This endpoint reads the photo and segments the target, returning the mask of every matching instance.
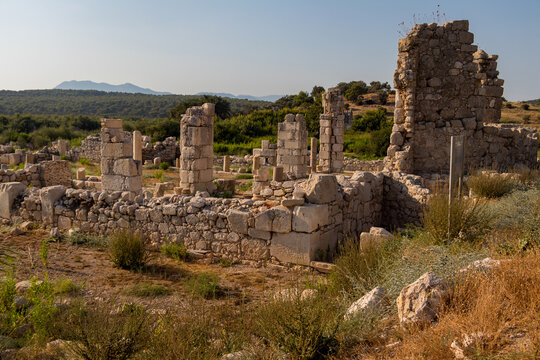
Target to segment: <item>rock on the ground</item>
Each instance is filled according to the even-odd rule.
[[[353,303],[348,309],[344,317],[346,320],[351,319],[355,316],[363,312],[370,312],[374,311],[382,304],[386,297],[386,291],[381,287],[377,287],[372,290]]]
[[[501,264],[501,260],[497,260],[493,259],[490,257],[486,257],[486,258],[472,262],[471,264],[464,268],[459,271],[460,272],[465,272],[473,270],[482,271],[487,270],[491,270],[495,267],[499,266]]]
[[[442,303],[448,294],[448,288],[443,279],[429,272],[427,272],[414,282],[408,285],[402,289],[397,299],[398,315],[401,324],[404,325],[419,323],[429,323],[435,320],[441,308]]]

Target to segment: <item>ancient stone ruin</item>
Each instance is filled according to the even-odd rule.
[[[321,172],[336,173],[341,173],[343,170],[343,154],[344,134],[345,126],[344,122],[345,118],[344,109],[344,97],[337,88],[332,88],[322,94],[322,99],[324,112],[320,116],[320,132],[319,137],[320,141],[319,162],[319,168]]]
[[[181,147],[180,170],[180,186],[185,194],[193,194],[199,191],[205,191],[212,193],[215,189],[213,182],[213,144],[214,132],[213,128],[215,111],[214,104],[207,103],[199,107],[192,107],[188,109],[181,119],[180,128],[180,141]]]
[[[522,127],[496,124],[500,117],[504,81],[498,78],[496,55],[489,55],[472,44],[474,37],[468,30],[469,24],[467,20],[450,22],[440,26],[433,24],[416,25],[408,35],[399,41],[398,65],[394,77],[396,96],[394,123],[385,168],[414,174],[447,173],[449,168],[450,136],[455,135],[465,135],[466,167],[495,167],[505,169],[521,166],[531,167],[536,164],[536,154],[538,143],[538,133]]]
[[[320,150],[317,157],[317,139],[311,138],[308,154],[308,135],[302,115],[288,114],[278,128],[278,144],[263,139],[261,149],[254,149],[253,156],[213,158],[214,104],[189,108],[180,121],[180,145],[172,137],[152,146],[149,137],[123,131],[121,119],[103,119],[101,135],[86,138],[81,147],[70,148],[68,143],[60,142],[34,153],[14,149],[11,145],[0,146],[0,161],[5,167],[27,161],[25,168],[18,170],[0,169],[0,217],[13,222],[28,221],[47,224],[65,231],[72,229],[90,233],[107,234],[121,228],[138,230],[156,246],[166,242],[181,242],[189,249],[208,256],[219,256],[255,264],[271,261],[315,266],[313,261],[330,261],[339,242],[348,237],[371,238],[373,226],[392,230],[410,224],[420,224],[423,208],[430,195],[426,174],[447,173],[450,135],[466,135],[466,165],[510,167],[537,165],[538,133],[521,127],[492,124],[499,120],[503,82],[497,78],[496,58],[476,49],[466,21],[457,21],[441,25],[417,25],[399,45],[398,68],[395,75],[397,94],[394,124],[384,170],[343,173],[343,168],[355,165],[343,155],[345,120],[343,97],[337,89],[330,89],[323,94],[324,113],[320,115]],[[150,190],[142,191],[142,161],[149,161],[158,166],[163,161],[174,161],[178,158],[180,188],[173,182],[157,184],[153,196]],[[83,168],[77,171],[76,179],[72,179],[69,161],[51,159],[62,155],[73,161],[86,156],[101,159],[101,177],[87,176]],[[244,172],[251,164],[253,176],[252,195],[232,197],[235,187],[231,177],[233,163]],[[214,180],[214,166],[221,167],[228,178]]]
[[[281,166],[285,175],[291,179],[306,178],[308,157],[307,148],[308,134],[303,114],[286,114],[284,122],[278,124],[277,165]]]
[[[141,194],[142,188],[142,161],[133,159],[133,150],[135,146],[140,148],[140,144],[134,145],[133,139],[126,137],[122,128],[122,119],[102,119],[101,124],[101,157],[102,189],[105,191],[114,191],[129,192],[135,195]]]

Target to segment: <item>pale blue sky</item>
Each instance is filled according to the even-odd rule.
[[[360,80],[379,80],[392,82],[402,21],[410,25],[414,15],[421,20],[433,21],[432,14],[439,3],[446,20],[469,19],[476,44],[489,53],[498,54],[500,77],[505,79],[505,97],[514,100],[540,98],[540,0],[442,0],[438,1],[418,0],[323,0],[195,0],[191,1],[83,0],[0,0],[0,89],[49,89],[66,80],[88,80],[117,84],[129,82],[156,90],[182,94],[191,94],[203,91],[239,93],[257,95],[296,93],[301,90],[309,90],[316,84],[328,87],[341,81]]]

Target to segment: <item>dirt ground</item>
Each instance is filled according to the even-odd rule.
[[[194,275],[203,272],[216,274],[219,278],[219,285],[223,295],[209,301],[242,304],[266,298],[281,290],[305,286],[306,281],[315,282],[324,281],[323,275],[311,270],[296,268],[288,268],[272,264],[257,268],[248,265],[236,264],[222,267],[217,259],[204,259],[185,262],[168,258],[157,252],[152,252],[147,266],[140,273],[114,268],[106,249],[79,245],[72,245],[67,242],[49,242],[48,259],[48,268],[44,266],[40,257],[41,241],[49,235],[40,229],[21,235],[11,235],[7,233],[0,233],[0,243],[13,251],[15,275],[16,281],[29,280],[35,277],[42,280],[47,273],[49,280],[53,281],[60,278],[68,278],[82,287],[81,295],[84,301],[89,303],[105,300],[115,300],[119,303],[131,302],[158,311],[181,307],[193,298],[186,285],[187,281]],[[172,290],[171,294],[154,297],[139,297],[126,294],[127,290],[134,285],[142,283],[159,284]]]

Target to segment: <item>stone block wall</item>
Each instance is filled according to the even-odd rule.
[[[498,78],[496,55],[489,55],[473,45],[474,35],[468,31],[468,21],[453,21],[440,26],[436,24],[423,24],[414,26],[408,36],[400,40],[397,67],[394,77],[396,96],[393,128],[385,164],[386,169],[418,174],[429,173],[447,173],[449,169],[450,136],[455,135],[466,135],[465,156],[466,167],[476,167],[497,166],[504,169],[516,166],[535,166],[538,137],[534,132],[517,127],[510,128],[487,125],[499,121],[501,108],[504,81]]]
[[[82,157],[87,159],[92,162],[96,163],[100,162],[101,154],[101,134],[93,134],[95,135],[90,135],[83,140],[80,147],[78,147],[79,159]]]
[[[271,144],[269,140],[262,140],[261,144],[261,148],[253,149],[253,156],[260,156],[260,162],[262,166],[276,166],[277,156],[277,148],[278,144]]]
[[[140,195],[133,198],[120,191],[95,191],[54,186],[40,189],[26,188],[22,197],[16,199],[11,218],[46,223],[66,231],[72,228],[88,233],[108,234],[121,228],[139,230],[156,246],[166,242],[183,242],[188,249],[204,250],[217,256],[260,263],[270,260],[307,265],[314,260],[330,260],[338,243],[344,238],[358,236],[365,231],[384,222],[387,175],[383,173],[357,172],[352,176],[321,174],[311,174],[309,178],[296,182],[296,199],[276,200],[229,199],[206,197],[203,192],[192,195],[168,195],[158,198],[150,198]]]
[[[38,164],[28,164],[25,168],[14,171],[10,170],[0,170],[0,183],[15,182],[20,182],[27,186],[42,187],[57,185],[61,185],[71,187],[72,177],[69,162],[64,160],[55,160],[53,161],[45,161]]]
[[[143,146],[143,161],[150,160],[151,162],[154,158],[158,157],[162,160],[160,161],[169,162],[174,165],[175,160],[180,157],[180,144],[177,142],[175,137],[168,137],[162,142],[156,142],[154,146],[149,142],[145,142]]]
[[[101,140],[101,157],[102,189],[105,191],[118,191],[129,192],[133,194],[140,194],[142,190],[142,162],[133,159],[133,148],[132,137],[128,137],[122,129],[122,119],[102,119]]]
[[[303,114],[286,114],[285,121],[278,124],[277,156],[276,165],[283,167],[284,175],[291,179],[303,178],[306,177],[308,160],[308,134]]]
[[[193,194],[199,191],[205,191],[212,193],[215,189],[213,182],[213,144],[214,132],[213,128],[215,109],[215,104],[207,103],[201,106],[188,108],[181,120],[180,129],[180,142],[181,146],[180,167],[180,186],[183,192]]]
[[[343,155],[344,133],[345,127],[344,100],[343,96],[338,88],[330,88],[322,95],[323,107],[324,111],[320,116],[320,133],[319,138],[320,142],[319,159],[319,170],[323,172],[336,173],[341,173],[343,170]]]

